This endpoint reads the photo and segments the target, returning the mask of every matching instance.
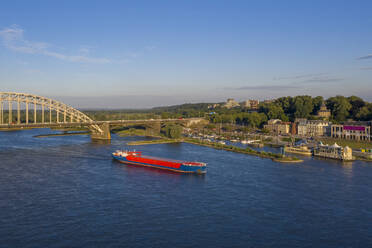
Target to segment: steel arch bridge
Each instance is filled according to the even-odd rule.
[[[91,138],[101,140],[111,140],[110,125],[143,124],[166,123],[164,122],[182,123],[188,125],[198,123],[205,119],[201,118],[161,119],[139,120],[122,120],[100,121],[95,121],[85,114],[78,110],[59,101],[37,95],[31,94],[12,92],[0,92],[0,129],[39,128],[62,127],[78,127],[85,126],[89,128],[91,132]]]
[[[26,124],[43,124],[46,126],[53,123],[62,123],[66,124],[71,123],[79,123],[88,125],[92,132],[92,133],[99,134],[105,133],[103,129],[93,121],[90,117],[78,110],[59,101],[53,100],[53,99],[31,94],[12,92],[0,92],[0,124],[8,124],[8,126]],[[29,107],[33,108],[33,117],[29,115]],[[23,120],[21,118],[21,112],[25,111],[25,116]],[[15,121],[13,121],[13,113],[14,109],[16,110]],[[36,113],[41,112],[41,116]],[[16,103],[16,108],[13,107]],[[4,115],[7,111],[7,116]],[[32,119],[32,123],[29,120]]]

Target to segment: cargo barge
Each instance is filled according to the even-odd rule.
[[[190,162],[161,158],[146,156],[142,155],[142,152],[136,151],[124,151],[118,150],[112,154],[112,158],[120,162],[131,165],[143,166],[173,171],[183,173],[191,173],[202,174],[206,173],[206,163],[198,162]]]

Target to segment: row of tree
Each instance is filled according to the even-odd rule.
[[[372,120],[372,103],[367,102],[359,97],[355,96],[346,97],[342,96],[337,96],[326,99],[320,96],[314,97],[303,95],[305,96],[285,97],[280,97],[269,103],[260,103],[258,111],[240,107],[228,109],[223,107],[223,104],[219,104],[219,107],[211,109],[212,103],[185,104],[165,107],[160,107],[144,110],[112,110],[84,111],[95,120],[118,119],[160,119],[175,118],[204,117],[208,117],[212,123],[234,123],[255,128],[260,127],[270,119],[280,119],[284,121],[293,121],[297,118],[317,119],[317,113],[324,102],[331,113],[330,120],[334,122],[341,122],[350,119],[358,121],[368,121]]]
[[[331,97],[325,100],[320,96],[313,98],[310,96],[298,96],[294,97],[282,97],[277,99],[273,102],[268,104],[260,104],[260,112],[264,112],[268,117],[269,119],[276,118],[284,120],[293,120],[296,118],[307,118],[314,119],[322,104],[325,103],[327,107],[331,112],[331,116],[330,118],[332,121],[341,122],[349,119],[361,121],[367,121],[372,119],[372,103],[367,102],[359,97],[355,96],[346,97],[340,96]]]
[[[253,111],[249,109],[240,107],[229,109],[222,107],[222,103],[219,107],[212,109],[207,108],[212,104],[186,104],[161,108],[156,108],[152,110],[163,117],[171,118],[178,117],[189,117],[208,116],[212,123],[233,123],[247,126],[255,128],[260,127],[270,119],[280,119],[284,121],[293,121],[297,118],[318,119],[317,114],[323,103],[331,112],[330,120],[334,122],[341,122],[350,119],[358,121],[368,121],[372,120],[372,103],[367,102],[359,97],[355,96],[346,97],[342,96],[336,96],[325,99],[321,96],[313,97],[305,95],[304,96],[286,97],[281,97],[269,103],[260,103],[258,110]]]

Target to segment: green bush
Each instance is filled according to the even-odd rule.
[[[180,138],[182,134],[182,127],[176,124],[167,124],[166,126],[161,129],[163,130],[161,130],[164,135],[165,136],[169,138]]]

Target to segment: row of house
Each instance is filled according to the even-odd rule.
[[[294,123],[291,125],[294,125],[295,132],[292,131],[292,134],[296,134],[300,136],[311,136],[309,137],[318,136],[330,136],[330,122],[323,120],[314,120],[300,119],[296,119]]]
[[[211,109],[219,107],[221,107],[221,106],[229,109],[231,108],[238,107],[249,108],[247,109],[257,110],[259,107],[260,101],[258,100],[251,99],[243,101],[244,102],[238,102],[232,98],[228,98],[226,102],[227,103],[221,104],[216,103],[218,104],[209,105],[208,108]],[[262,102],[267,103],[271,103],[275,100],[265,100]]]
[[[268,130],[271,133],[278,135],[283,135],[288,134],[290,133],[291,123],[292,122],[284,122],[279,119],[272,119],[270,120],[269,120],[267,125],[264,125],[264,128]]]
[[[273,119],[268,121],[268,124],[263,127],[268,130],[272,133],[278,135],[284,135],[289,134],[296,135],[304,137],[313,137],[328,136],[334,138],[347,139],[351,140],[366,141],[371,141],[371,122],[346,122],[343,124],[332,124],[331,122],[324,120],[317,120],[297,119],[293,122],[284,122],[278,119]]]
[[[369,125],[361,123],[358,125],[348,122],[350,123],[344,123],[344,125],[336,125],[338,124],[331,125],[331,137],[345,139],[363,141],[370,141],[371,139],[371,123],[369,123]]]
[[[252,109],[258,109],[259,105],[259,100],[247,100],[243,102],[239,103],[233,99],[231,98],[226,100],[228,101],[222,106],[224,107],[230,109],[228,108],[240,107]]]

